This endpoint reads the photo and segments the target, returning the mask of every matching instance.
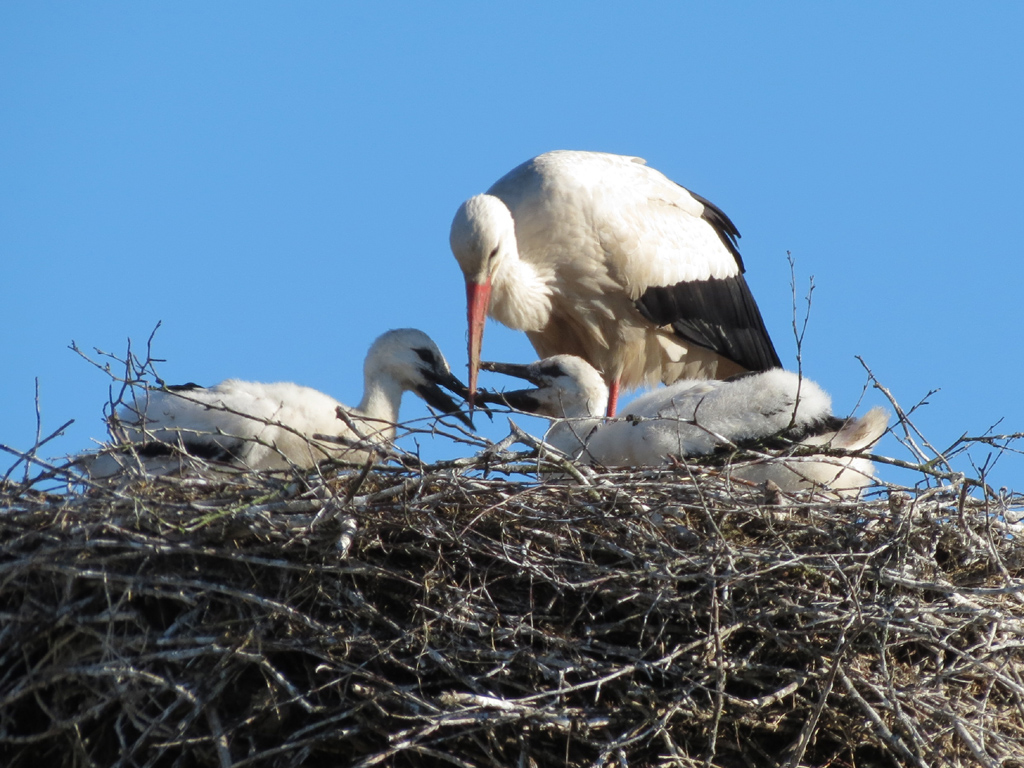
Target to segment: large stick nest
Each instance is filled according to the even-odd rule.
[[[479,458],[411,469],[387,465],[301,479],[242,476],[207,482],[166,479],[52,495],[10,482],[4,489],[0,653],[0,762],[12,768],[35,766],[704,765],[711,766],[1024,765],[1024,556],[1018,528],[989,493],[981,501],[956,481],[857,503],[765,493],[692,468],[584,474],[541,482],[515,479],[511,456]]]

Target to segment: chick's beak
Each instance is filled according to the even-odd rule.
[[[431,406],[442,413],[456,417],[472,430],[473,426],[472,418],[461,411],[458,404],[440,388],[444,387],[462,398],[466,397],[468,391],[465,385],[450,372],[440,372],[431,370],[423,372],[429,381],[416,387],[416,392]]]
[[[481,402],[508,406],[514,409],[528,413],[537,413],[542,405],[536,397],[537,389],[525,389],[502,392],[490,392],[482,389],[478,394],[478,398]],[[544,383],[533,373],[533,369],[528,365],[488,362],[483,362],[479,365],[481,369],[527,380],[534,384],[540,386]]]
[[[533,368],[529,365],[485,361],[480,363],[480,369],[511,376],[529,381],[534,384],[540,386],[545,383],[533,372]]]

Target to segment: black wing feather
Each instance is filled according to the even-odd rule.
[[[193,391],[206,388],[202,386],[189,381],[189,383],[177,385],[166,385],[165,389],[172,392],[180,392]]]
[[[711,350],[751,371],[760,371],[781,366],[781,362],[766,329],[760,312],[743,276],[745,269],[738,247],[739,232],[732,220],[717,206],[694,192],[685,190],[703,206],[702,218],[713,228],[738,265],[739,271],[735,276],[723,279],[713,278],[703,281],[685,281],[672,286],[649,287],[634,304],[646,319],[658,326],[671,326],[678,337]]]
[[[733,256],[738,264],[741,273],[746,271],[738,247],[738,240],[741,236],[732,220],[718,207],[706,199],[690,190],[686,190],[694,199],[701,203],[704,208],[702,218],[709,223],[719,236],[723,243]]]
[[[782,451],[793,447],[808,437],[818,436],[839,431],[849,420],[832,416],[828,416],[811,423],[798,427],[791,427],[773,435],[739,441],[735,444],[737,448],[776,451]],[[733,446],[717,446],[714,453],[729,453],[733,452]]]
[[[634,304],[647,320],[658,326],[671,326],[678,337],[709,349],[751,371],[758,371],[781,367],[781,362],[766,329],[761,315],[742,273],[728,278],[697,281],[684,281],[672,286],[649,287]]]
[[[233,449],[240,447],[240,442],[227,448],[212,442],[182,440],[184,447],[189,455],[210,461],[217,461],[226,462],[239,459]],[[137,446],[135,450],[140,457],[147,458],[154,458],[177,455],[181,453],[180,449],[171,444],[158,441],[150,441]]]

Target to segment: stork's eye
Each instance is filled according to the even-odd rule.
[[[420,348],[412,349],[419,357],[422,361],[432,366],[436,367],[437,363],[436,357],[431,350]]]
[[[491,251],[488,256],[488,262],[492,262],[497,255],[499,250],[499,246],[495,246]]]

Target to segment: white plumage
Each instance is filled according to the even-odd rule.
[[[885,433],[888,417],[884,410],[876,407],[861,418],[841,420],[832,416],[830,397],[815,383],[787,370],[775,369],[728,380],[688,380],[642,395],[625,408],[618,419],[606,423],[601,420],[608,391],[600,375],[584,360],[563,354],[525,366],[485,363],[484,368],[525,378],[538,385],[537,389],[483,395],[485,400],[505,403],[524,411],[557,419],[545,438],[550,444],[575,458],[606,466],[646,466],[666,463],[670,456],[689,457],[710,454],[721,448],[781,436],[805,446],[818,446],[854,452],[870,447]],[[859,457],[785,456],[736,465],[730,474],[754,482],[773,481],[786,491],[824,485],[839,493],[853,492],[870,484],[874,476],[872,462]]]
[[[743,275],[743,265],[736,247],[737,229],[721,210],[645,165],[640,158],[593,152],[557,151],[540,155],[514,169],[483,194],[469,199],[460,207],[452,223],[450,243],[466,280],[469,330],[470,392],[475,391],[485,314],[527,334],[540,357],[569,353],[582,357],[602,373],[611,390],[609,409],[613,414],[618,390],[660,381],[670,383],[682,378],[727,376],[747,370],[763,370],[781,365]]]
[[[440,410],[466,420],[450,397],[440,390],[439,384],[464,392],[464,386],[452,375],[445,359],[428,335],[414,329],[399,329],[382,334],[371,347],[364,362],[365,393],[358,407],[350,408],[317,390],[291,383],[260,383],[230,379],[208,388],[193,385],[136,391],[133,403],[121,409],[111,421],[111,434],[117,443],[130,445],[131,450],[103,453],[87,461],[90,474],[97,478],[116,474],[126,466],[138,466],[138,456],[149,474],[162,474],[182,470],[191,464],[189,457],[204,459],[219,467],[271,470],[295,467],[307,469],[328,458],[359,462],[366,460],[373,450],[394,440],[402,393],[412,391]]]

